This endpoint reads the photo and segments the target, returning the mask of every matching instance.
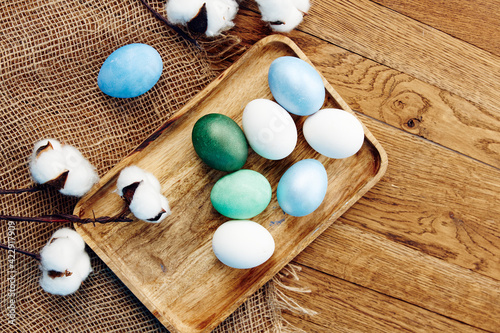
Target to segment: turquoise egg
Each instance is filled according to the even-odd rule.
[[[110,96],[120,98],[129,98],[136,97],[145,93],[151,89],[157,82],[162,74],[163,64],[160,54],[152,47],[148,45],[139,43],[134,43],[123,46],[114,51],[105,61],[100,69],[97,80],[98,86],[102,92]]]
[[[271,92],[276,102],[289,112],[301,116],[305,116],[310,115],[318,111],[323,105],[325,98],[325,89],[324,84],[320,75],[312,66],[305,61],[296,57],[288,56],[284,56],[276,59],[271,63],[268,73],[268,81]]]
[[[196,152],[203,162],[212,168],[219,170],[232,172],[241,169],[247,160],[248,152],[248,146],[245,135],[242,130],[235,121],[225,115],[216,113],[211,113],[200,118],[195,124],[192,131],[192,143]]]
[[[257,171],[242,169],[221,178],[215,184],[212,189],[210,198],[213,206],[217,211],[223,215],[232,219],[248,219],[253,217],[264,211],[271,201],[272,191],[269,181],[261,174]]]
[[[307,159],[297,162],[287,169],[280,179],[277,189],[277,197],[278,203],[285,213],[298,217],[308,215],[317,209],[323,201],[326,194],[328,182],[327,172],[320,161],[313,159]]]

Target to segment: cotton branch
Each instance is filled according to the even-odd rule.
[[[38,217],[28,217],[18,216],[4,215],[0,215],[0,220],[19,221],[23,221],[45,223],[67,223],[69,222],[83,224],[94,223],[92,224],[98,223],[102,224],[106,223],[119,222],[132,222],[132,219],[122,217],[123,214],[116,216],[111,217],[105,216],[104,217],[84,218],[83,219],[75,215],[65,214],[55,214],[51,215],[47,215]]]
[[[196,47],[200,49],[202,49],[201,48],[197,41],[194,39],[188,36],[183,30],[176,26],[171,24],[168,20],[159,13],[152,8],[146,1],[147,0],[140,0],[144,5],[154,16],[165,24],[172,29],[183,38],[187,41],[192,44]]]
[[[0,248],[6,249],[7,250],[11,250],[15,252],[23,254],[32,258],[38,261],[41,261],[41,258],[39,254],[34,253],[27,251],[22,250],[14,248],[12,248],[4,244],[0,243]]]

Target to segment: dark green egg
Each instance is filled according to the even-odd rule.
[[[203,162],[215,169],[228,172],[239,170],[245,164],[248,154],[248,145],[244,133],[235,121],[225,115],[216,113],[211,113],[200,118],[195,124],[192,131],[192,141],[194,149]]]

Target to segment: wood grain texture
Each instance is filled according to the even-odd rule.
[[[434,1],[430,0],[408,1],[392,0],[373,0],[375,2],[430,26],[492,53],[496,55],[500,55],[500,40],[499,36],[500,14],[500,1],[496,0],[463,1],[459,0]]]
[[[285,318],[292,324],[309,332],[418,332],[422,333],[435,332],[485,332],[479,329],[432,312],[421,307],[409,304],[403,300],[397,299],[346,281],[342,279],[333,277],[302,265],[302,269],[298,274],[298,282],[291,278],[285,280],[285,284],[309,289],[311,293],[288,293],[302,306],[318,313],[313,315],[295,315],[290,312],[285,312]]]
[[[500,315],[500,284],[498,280],[483,276],[472,271],[425,254],[417,249],[412,249],[402,244],[398,244],[387,238],[355,227],[346,218],[342,217],[320,237],[300,254],[294,261],[318,271],[330,274],[344,280],[394,298],[458,321],[493,332],[498,331],[498,319]]]
[[[281,36],[272,36],[260,42],[191,101],[148,140],[105,175],[98,185],[76,205],[75,214],[81,217],[114,216],[123,209],[124,201],[114,192],[119,172],[126,166],[135,165],[155,174],[162,186],[162,191],[170,201],[172,215],[158,225],[138,221],[123,224],[85,225],[75,227],[87,243],[166,327],[175,332],[209,332],[290,261],[375,184],[381,178],[387,167],[387,156],[378,142],[365,127],[365,142],[358,153],[346,159],[330,159],[315,152],[303,138],[301,130],[305,117],[294,117],[300,135],[297,145],[291,155],[281,161],[272,161],[262,158],[250,150],[249,157],[244,167],[260,172],[269,180],[274,194],[281,175],[294,163],[305,158],[315,158],[323,164],[328,174],[329,186],[322,206],[305,218],[285,216],[274,197],[266,210],[252,219],[266,227],[274,237],[276,248],[271,259],[256,268],[245,270],[231,269],[217,260],[211,249],[212,236],[217,227],[228,219],[217,213],[210,203],[210,192],[214,183],[227,173],[211,169],[198,158],[189,139],[194,125],[199,118],[208,113],[223,113],[241,124],[243,110],[246,104],[256,98],[273,99],[267,83],[268,69],[272,61],[281,56],[297,56],[308,61],[299,48],[288,39]],[[324,107],[341,108],[352,113],[349,107],[325,79],[326,96]]]

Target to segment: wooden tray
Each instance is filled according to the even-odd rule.
[[[277,273],[374,185],[383,175],[387,166],[387,158],[384,150],[365,126],[365,142],[357,155],[341,160],[329,159],[315,152],[304,140],[301,129],[305,117],[294,117],[299,133],[297,148],[289,157],[280,161],[266,160],[250,150],[248,159],[244,168],[259,171],[270,181],[273,191],[273,200],[265,211],[252,219],[266,227],[274,237],[276,245],[275,253],[266,263],[253,269],[241,270],[229,268],[218,261],[211,249],[212,234],[220,224],[228,220],[213,209],[209,197],[214,182],[227,173],[211,169],[202,163],[192,147],[191,132],[194,124],[203,114],[220,113],[228,115],[241,126],[242,112],[246,104],[256,98],[273,99],[267,83],[267,72],[272,61],[283,55],[296,56],[310,62],[299,48],[289,39],[280,35],[273,35],[258,42],[233,65],[188,103],[148,139],[103,177],[90,193],[80,200],[73,213],[82,217],[111,216],[122,210],[124,202],[114,191],[119,173],[125,166],[136,165],[153,173],[162,185],[162,190],[171,203],[172,215],[158,225],[138,221],[127,223],[111,223],[103,225],[74,225],[85,241],[157,318],[172,332],[209,332],[230,315],[233,311]],[[306,158],[315,158],[322,162],[328,173],[329,183],[325,200],[317,210],[308,216],[298,218],[285,215],[276,202],[276,188],[281,175],[295,162]],[[324,107],[336,107],[352,112],[348,106],[323,77],[327,93]]]

